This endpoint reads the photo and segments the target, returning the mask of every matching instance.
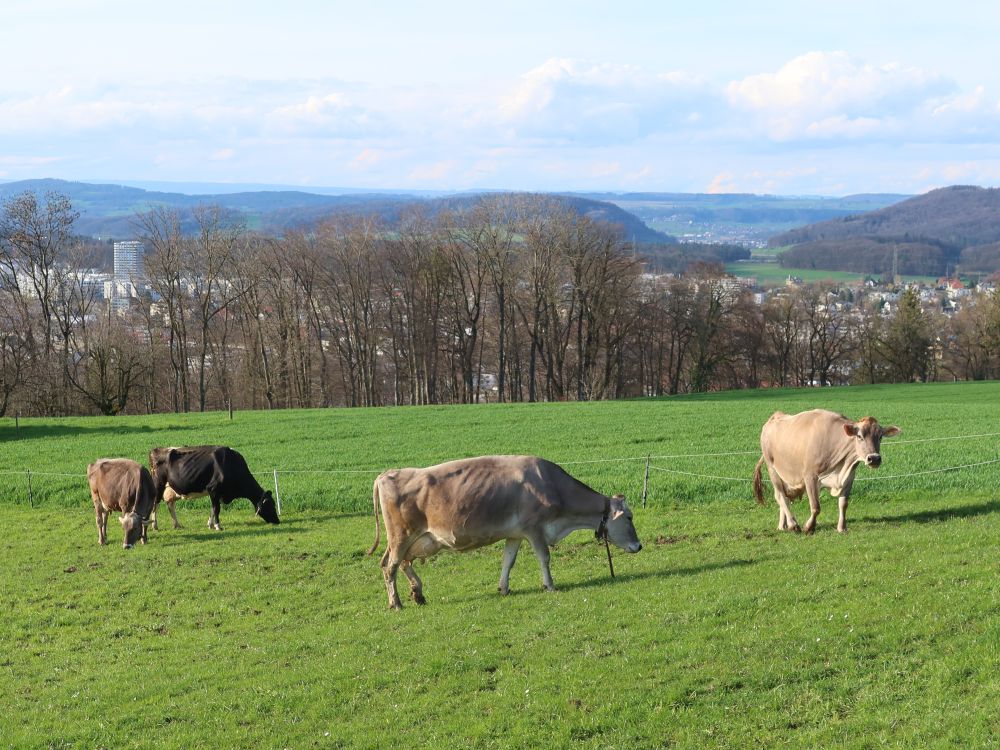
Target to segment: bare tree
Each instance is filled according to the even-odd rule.
[[[70,382],[80,395],[103,415],[115,415],[125,410],[134,388],[141,383],[146,373],[147,361],[141,340],[116,317],[99,324],[88,338],[77,367],[70,370]]]

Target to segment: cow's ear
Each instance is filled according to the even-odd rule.
[[[857,426],[853,423],[847,423],[843,425],[846,435],[850,437],[854,437],[858,434],[858,430]]]
[[[890,426],[883,429],[883,437],[891,437],[899,435],[901,433],[901,429],[897,426]]]

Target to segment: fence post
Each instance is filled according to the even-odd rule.
[[[230,398],[228,401],[228,406],[229,420],[232,421],[233,419],[233,410],[232,401]]]
[[[273,472],[275,493],[275,497],[278,515],[281,516],[281,503],[279,487],[278,470],[274,468]]]
[[[15,416],[15,434],[18,439],[19,437],[19,412],[17,412]]]
[[[33,509],[33,497],[31,479],[31,474],[30,469],[27,469],[26,472],[29,506]]]
[[[642,498],[642,508],[646,507],[648,491],[648,485],[650,462],[650,455],[647,453],[645,468]]]

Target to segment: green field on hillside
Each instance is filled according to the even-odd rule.
[[[300,748],[583,747],[985,747],[1000,737],[1000,382],[758,391],[619,402],[260,412],[101,418],[0,421],[0,521],[4,528],[0,599],[6,610],[0,630],[0,747]],[[615,580],[593,535],[577,531],[552,551],[555,594],[541,591],[537,560],[523,549],[506,598],[495,593],[502,554],[499,545],[466,554],[443,553],[419,566],[429,605],[389,612],[377,559],[363,554],[372,541],[371,481],[383,469],[488,453],[532,453],[549,457],[602,492],[628,494],[644,549],[633,556],[615,550]],[[86,463],[100,456],[127,456],[144,462],[150,446],[212,442],[236,446],[266,488],[278,469],[283,524],[268,528],[242,500],[222,510],[223,532],[208,531],[206,503],[177,504],[183,529],[152,532],[147,546],[122,551],[120,527],[111,520],[108,547],[99,547],[84,474]],[[749,491],[760,426],[775,409],[791,412],[820,406],[901,426],[902,436],[884,441],[881,470],[859,469],[844,536],[835,532],[836,502],[824,494],[819,529],[814,537],[778,532],[776,505],[756,506]],[[652,456],[648,508],[639,508],[646,455]]]
[[[802,269],[782,267],[775,262],[750,262],[728,263],[725,268],[727,273],[740,277],[756,277],[758,284],[770,286],[777,284],[783,284],[790,275],[800,278],[806,283],[811,283],[827,281],[840,282],[859,282],[872,275],[851,272],[816,269]],[[932,283],[936,280],[932,277],[912,276],[902,276],[903,282],[916,281],[927,283]]]

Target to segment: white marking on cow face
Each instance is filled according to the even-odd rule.
[[[857,459],[872,468],[877,468],[881,465],[882,459],[880,452],[880,444],[883,437],[890,437],[900,434],[900,428],[893,426],[883,428],[874,417],[865,417],[857,423],[843,425],[846,433],[849,437],[854,437],[854,446]]]
[[[616,495],[611,500],[610,512],[606,527],[608,539],[617,546],[626,551],[632,553],[638,552],[642,547],[633,524],[633,515],[625,500],[624,496]]]
[[[128,549],[133,548],[142,536],[143,527],[141,518],[137,513],[131,512],[120,517],[119,520],[123,528],[124,533],[123,548]]]

